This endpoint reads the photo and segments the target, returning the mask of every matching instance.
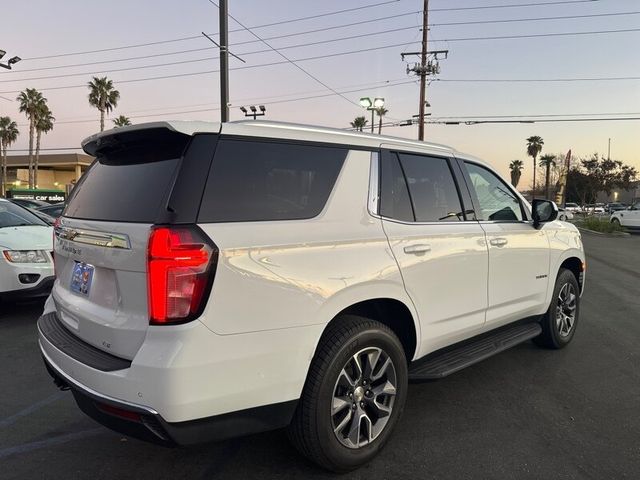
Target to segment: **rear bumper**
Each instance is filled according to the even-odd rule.
[[[289,424],[297,405],[297,400],[253,408],[221,415],[183,422],[169,423],[153,409],[112,398],[99,393],[77,382],[56,368],[47,356],[43,353],[43,359],[47,370],[59,388],[71,391],[78,406],[84,413],[99,423],[119,433],[145,441],[167,446],[195,444],[226,439],[281,428]]]
[[[216,440],[279,428],[287,425],[292,418],[322,326],[222,336],[212,332],[198,321],[171,327],[149,327],[143,344],[133,359],[115,367],[111,358],[100,359],[96,348],[81,341],[68,326],[64,326],[72,338],[61,336],[61,332],[47,331],[46,318],[55,312],[52,303],[38,322],[39,346],[49,371],[59,385],[71,388],[81,409],[99,422],[117,431],[140,438],[168,444],[188,444]],[[130,412],[140,414],[132,419]],[[109,355],[100,350],[102,356]],[[84,343],[84,347],[75,344]]]

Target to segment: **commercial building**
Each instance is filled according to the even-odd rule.
[[[38,189],[52,191],[58,190],[65,192],[81,177],[93,160],[93,157],[80,153],[61,153],[59,154],[40,154],[38,169]],[[6,190],[19,190],[28,188],[29,178],[28,172],[29,160],[28,155],[12,155],[7,157],[7,169]]]

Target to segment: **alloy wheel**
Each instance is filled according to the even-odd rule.
[[[556,324],[561,337],[568,337],[572,331],[575,322],[577,306],[577,293],[572,283],[565,283],[560,290],[556,310]]]
[[[389,355],[379,348],[375,347],[368,347],[354,354],[346,363],[340,373],[334,387],[330,414],[334,433],[341,444],[352,449],[358,449],[373,442],[382,432],[387,424],[392,412],[396,395],[397,380],[395,367]]]

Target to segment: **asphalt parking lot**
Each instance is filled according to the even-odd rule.
[[[546,351],[527,343],[438,382],[411,385],[406,410],[394,436],[383,452],[370,464],[348,476],[352,478],[524,479],[529,478],[637,478],[640,464],[640,236],[613,238],[584,234],[584,242],[588,258],[587,288],[583,298],[581,323],[571,346],[561,351]],[[0,305],[0,479],[71,478],[200,478],[243,479],[334,478],[297,455],[282,432],[274,432],[193,448],[165,448],[127,439],[96,424],[77,409],[70,393],[57,391],[44,369],[36,343],[35,322],[42,308],[42,304]]]

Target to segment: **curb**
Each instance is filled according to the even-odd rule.
[[[631,235],[630,233],[626,232],[619,232],[609,233],[599,232],[575,225],[582,232],[601,236],[612,237],[630,237]]]

